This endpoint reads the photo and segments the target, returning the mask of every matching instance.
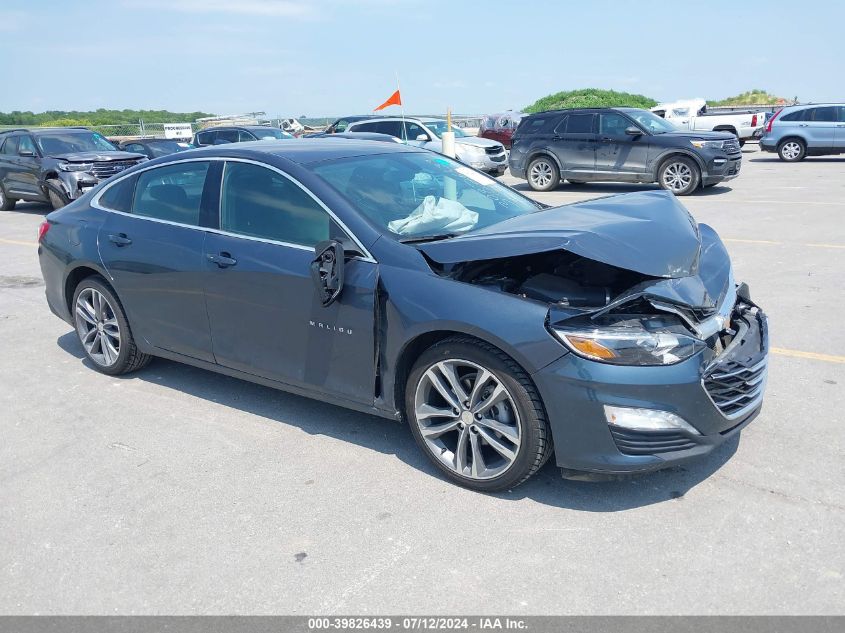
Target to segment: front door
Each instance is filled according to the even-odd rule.
[[[837,106],[837,119],[834,140],[834,147],[840,152],[845,152],[845,105]]]
[[[228,161],[224,170],[220,207],[220,233],[210,233],[205,243],[206,270],[205,290],[216,361],[223,366],[300,387],[318,390],[366,404],[373,404],[375,373],[373,324],[377,278],[377,264],[356,258],[346,260],[344,290],[336,302],[324,308],[309,274],[315,245],[332,237],[341,237],[327,211],[304,189],[281,172],[251,163]]]
[[[203,197],[206,179],[212,168],[209,161],[183,161],[146,171],[120,181],[105,191],[99,201],[100,206],[121,213],[108,213],[97,238],[103,266],[113,279],[135,335],[155,347],[209,362],[213,361],[210,333],[201,278],[206,269],[203,248],[206,235],[201,226],[201,207],[209,205]]]
[[[646,173],[648,156],[649,138],[645,133],[638,136],[626,135],[625,130],[629,127],[638,127],[626,117],[616,112],[604,112],[598,114],[598,131],[596,149],[596,172],[621,176],[641,174]]]

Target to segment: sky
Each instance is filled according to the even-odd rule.
[[[319,0],[0,0],[0,111],[23,110],[155,109],[222,114],[262,111],[271,116],[330,116],[370,112],[396,89],[398,77],[406,112],[482,114],[521,108],[550,93],[590,86],[645,94],[660,101],[694,98],[720,99],[753,88],[804,101],[844,101],[845,2],[821,0],[805,5],[794,0],[619,1]]]

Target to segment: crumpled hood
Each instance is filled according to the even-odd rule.
[[[452,239],[416,245],[431,259],[442,264],[517,256],[562,249],[580,256],[652,277],[671,279],[689,277],[697,272],[701,248],[701,233],[694,219],[672,193],[661,191],[647,191],[607,197],[548,209],[515,217]]]
[[[109,161],[138,159],[146,157],[141,154],[122,151],[100,152],[92,151],[90,152],[75,152],[55,154],[50,154],[50,157],[63,160],[70,162],[84,162],[82,163]]]

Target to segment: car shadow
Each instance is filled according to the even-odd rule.
[[[388,455],[393,455],[406,464],[433,477],[442,477],[422,453],[405,425],[373,415],[358,412],[169,360],[156,358],[148,367],[126,376],[114,377],[115,380],[143,380],[159,386],[298,428],[311,435],[322,435],[361,446]],[[529,480],[514,490],[491,495],[503,500],[514,501],[529,499],[550,506],[589,512],[613,512],[682,499],[688,491],[718,470],[736,451],[739,440],[737,436],[724,444],[708,456],[690,465],[604,482],[584,482],[563,480],[553,458]],[[80,360],[82,365],[95,372],[93,364],[85,355],[75,333],[71,331],[59,337],[56,342],[61,349]]]
[[[747,159],[752,162],[779,163],[795,165],[813,163],[840,163],[845,162],[845,157],[831,156],[809,156],[800,161],[793,163],[788,163],[782,160],[775,154],[769,154],[771,155]]]
[[[548,193],[562,192],[571,193],[581,193],[585,195],[593,195],[597,194],[608,195],[614,195],[626,193],[661,190],[659,186],[655,184],[617,183],[588,183],[575,185],[568,183],[562,184]],[[700,188],[688,197],[692,198],[719,195],[733,191],[729,185],[721,183],[710,187]],[[515,190],[531,194],[535,193],[525,181],[512,186]],[[682,201],[685,197],[680,197]]]
[[[46,215],[53,211],[52,207],[49,204],[37,202],[26,202],[18,201],[15,205],[13,212],[37,215]]]

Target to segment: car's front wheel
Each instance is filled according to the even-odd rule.
[[[94,276],[85,279],[77,286],[73,299],[73,311],[77,333],[86,355],[98,370],[108,375],[120,375],[142,368],[150,361],[151,356],[141,352],[136,345],[122,306],[110,287],[105,284],[101,278]]]
[[[441,341],[424,352],[413,366],[406,385],[405,402],[407,417],[417,444],[441,472],[460,485],[480,491],[491,492],[513,488],[532,476],[545,462],[553,451],[545,411],[539,395],[527,374],[516,362],[497,348],[478,340],[465,337],[456,337]]]
[[[553,160],[545,156],[541,156],[531,161],[528,167],[527,174],[527,178],[529,185],[533,190],[542,192],[549,191],[557,187],[560,182],[560,173],[557,166]]]
[[[65,192],[61,183],[58,179],[48,179],[46,182],[46,189],[49,200],[54,211],[69,204],[70,200]]]
[[[794,139],[788,139],[781,143],[778,148],[778,154],[780,159],[787,162],[797,162],[803,160],[806,155],[806,145],[802,140],[793,138]]]
[[[697,188],[700,182],[700,172],[698,166],[692,159],[682,156],[676,156],[668,158],[661,166],[658,173],[658,181],[661,187],[670,191],[676,195],[681,196],[690,194]]]

